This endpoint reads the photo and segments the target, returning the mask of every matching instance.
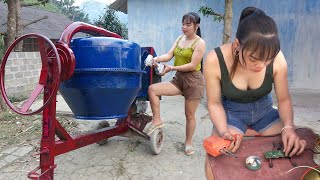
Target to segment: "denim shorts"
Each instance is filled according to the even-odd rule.
[[[274,124],[280,121],[279,113],[277,109],[273,108],[273,103],[272,99],[271,94],[269,94],[253,102],[249,103],[240,103],[232,101],[223,96],[222,97],[222,103],[226,113],[228,125],[240,130],[245,133],[248,128],[250,128],[258,132],[262,132]]]

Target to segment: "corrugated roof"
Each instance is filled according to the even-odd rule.
[[[127,10],[127,0],[117,0],[115,1],[111,4],[108,6],[111,8],[122,12],[126,14],[128,13]]]
[[[35,23],[28,26],[24,28],[23,33],[23,34],[30,33],[38,33],[43,35],[49,38],[50,39],[59,39],[60,36],[63,31],[68,25],[72,23],[72,21],[68,19],[68,18],[61,14],[29,7],[23,7],[21,10],[21,15],[22,23],[24,24],[28,24],[28,23],[41,18],[45,16],[48,16],[48,18]],[[7,30],[7,4],[0,2],[0,33],[4,34]]]

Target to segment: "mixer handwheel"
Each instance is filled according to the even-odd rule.
[[[55,45],[56,48],[58,52],[61,63],[61,76],[60,81],[62,82],[66,80],[70,79],[73,74],[75,70],[75,56],[72,50],[65,44],[60,42],[56,42]],[[54,51],[53,53],[52,49],[48,49],[47,53],[48,57],[50,57],[54,56]]]
[[[51,41],[51,40],[46,37],[42,35],[32,33],[28,34],[22,36],[17,39],[10,45],[3,58],[1,66],[1,71],[0,80],[2,96],[9,107],[15,112],[22,115],[32,115],[40,112],[50,103],[52,99],[56,94],[59,87],[60,80],[61,66],[59,56],[57,50],[55,46]],[[26,38],[33,40],[38,46],[39,53],[42,65],[40,73],[40,77],[38,82],[31,94],[29,98],[23,103],[22,107],[18,107],[14,106],[12,102],[11,103],[9,99],[6,91],[5,84],[6,79],[5,78],[6,73],[5,72],[6,64],[11,53],[18,49],[17,47],[18,43],[23,43]],[[47,95],[44,99],[45,101],[41,107],[33,111],[29,109],[43,90],[46,90]],[[52,52],[51,56],[47,55],[48,50]],[[17,58],[12,60],[18,60]],[[47,89],[44,87],[48,87]]]

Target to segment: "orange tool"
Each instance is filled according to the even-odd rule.
[[[231,143],[231,141],[230,140],[226,140],[220,137],[215,136],[211,136],[207,138],[206,138],[203,143],[203,146],[207,153],[213,156],[214,157],[216,157],[222,154],[223,154],[237,158],[237,156],[231,152],[226,149],[228,148]],[[237,135],[234,135],[235,138],[237,138]]]

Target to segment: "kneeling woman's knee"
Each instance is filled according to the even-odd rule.
[[[205,164],[205,173],[207,180],[214,180],[214,177],[213,172],[210,165],[208,157],[208,155],[206,155]]]

